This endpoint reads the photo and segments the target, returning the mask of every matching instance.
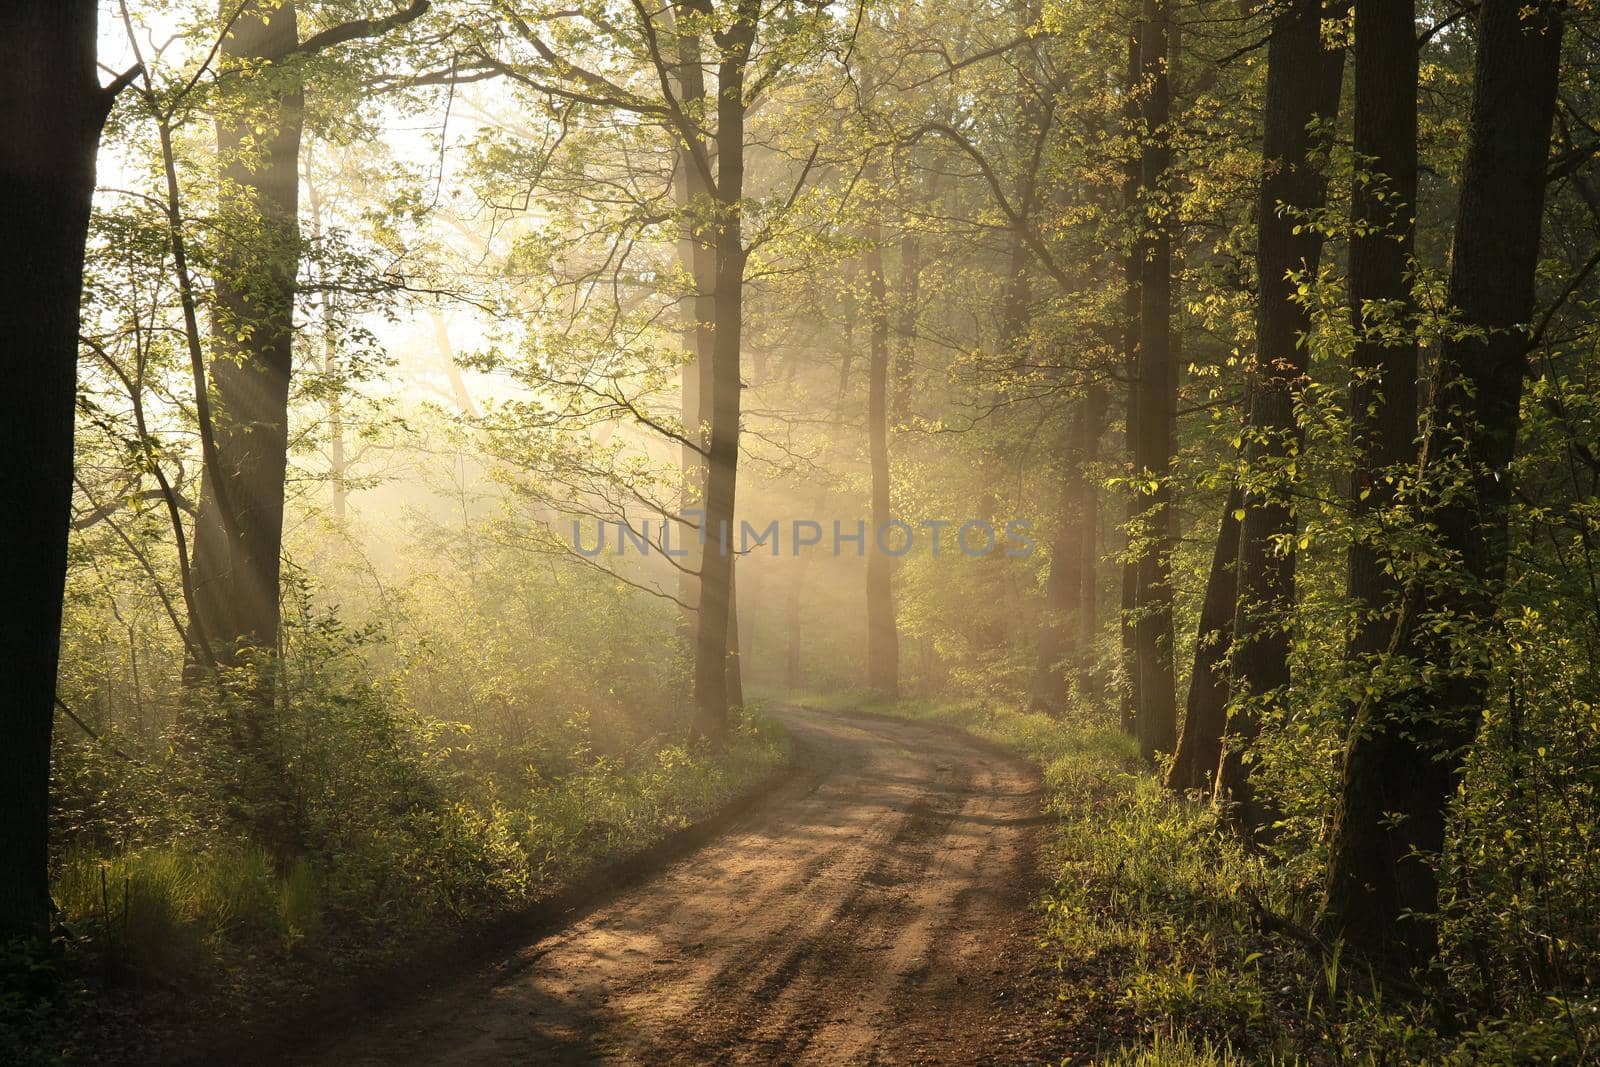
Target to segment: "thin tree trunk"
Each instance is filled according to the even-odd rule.
[[[1231,680],[1232,700],[1249,699],[1230,714],[1217,783],[1218,798],[1230,802],[1244,827],[1254,832],[1271,820],[1250,784],[1251,749],[1260,729],[1261,703],[1277,697],[1289,681],[1289,622],[1294,600],[1295,556],[1290,545],[1297,525],[1283,468],[1302,443],[1293,408],[1307,369],[1308,310],[1298,299],[1292,275],[1317,272],[1323,244],[1320,228],[1303,225],[1305,212],[1319,208],[1325,200],[1326,179],[1313,158],[1315,120],[1329,121],[1336,112],[1343,71],[1343,49],[1324,50],[1321,32],[1321,0],[1290,0],[1274,16],[1269,50],[1263,140],[1263,169],[1257,209],[1257,271],[1259,288],[1256,347],[1250,364],[1245,449],[1248,474],[1240,532]]]
[[[1184,722],[1174,760],[1165,783],[1173,790],[1210,790],[1219,763],[1229,695],[1228,658],[1232,641],[1234,619],[1242,489],[1235,483],[1225,499],[1199,620]]]
[[[730,577],[728,639],[728,649],[726,675],[727,698],[730,709],[742,708],[744,704],[743,677],[743,665],[744,643],[741,638],[739,610],[737,557],[733,557]]]
[[[871,474],[871,528],[868,535],[866,581],[868,689],[891,699],[898,696],[899,644],[892,585],[894,558],[885,551],[880,541],[891,516],[891,477],[888,448],[889,364],[890,312],[881,243],[881,228],[875,219],[871,227],[866,263],[869,274],[869,297],[871,301],[869,359],[868,431]]]
[[[327,427],[330,489],[334,518],[341,526],[346,522],[348,507],[348,478],[342,405],[343,385],[341,380],[331,388],[327,408]],[[323,329],[322,375],[331,382],[338,374],[337,346],[335,339],[335,317],[332,290],[325,286],[319,297],[319,309]],[[320,247],[324,235],[319,188],[307,175],[307,189],[313,232],[313,242]],[[451,363],[448,334],[442,318],[435,313],[432,317],[436,337],[446,361]]]
[[[1082,588],[1079,603],[1079,653],[1077,667],[1080,694],[1088,701],[1097,701],[1095,641],[1098,632],[1100,492],[1098,469],[1100,440],[1106,417],[1109,398],[1101,385],[1092,385],[1085,398],[1086,418],[1081,446],[1083,460],[1082,515],[1078,547]]]
[[[1154,483],[1154,490],[1140,488],[1138,523],[1140,544],[1134,594],[1134,635],[1138,685],[1136,731],[1142,756],[1148,761],[1176,746],[1176,714],[1173,667],[1171,558],[1171,487],[1168,468],[1172,457],[1171,422],[1175,400],[1171,387],[1172,212],[1166,201],[1166,187],[1171,158],[1169,120],[1170,111],[1169,44],[1172,0],[1145,0],[1140,49],[1141,72],[1145,83],[1145,138],[1141,160],[1141,188],[1144,195],[1146,236],[1141,263],[1139,369],[1135,477],[1141,483]]]
[[[685,434],[698,448],[686,443],[681,450],[681,512],[704,508],[707,439],[705,428],[711,412],[709,369],[712,350],[712,326],[715,315],[715,248],[707,238],[714,213],[712,190],[693,155],[709,147],[698,136],[694,146],[680,145],[673,187],[678,209],[683,216],[683,230],[677,250],[680,265],[691,291],[681,304],[683,346],[689,358],[681,370],[681,416]],[[677,63],[674,72],[680,98],[691,113],[703,105],[706,90],[700,38],[694,31],[677,32],[677,23],[670,7],[663,12],[676,44]],[[684,537],[690,551],[679,574],[679,601],[686,606],[683,618],[685,638],[691,650],[696,642],[694,616],[699,597],[699,538]]]
[[[96,72],[97,6],[92,0],[18,0],[0,9],[0,201],[5,204],[5,255],[0,256],[6,409],[0,420],[0,499],[4,499],[8,519],[0,528],[0,751],[5,752],[0,789],[0,938],[43,934],[49,919],[48,859],[50,758],[73,480],[73,440],[80,301],[98,138],[111,97],[99,89]]]
[[[715,34],[719,50],[716,135],[715,306],[710,383],[710,429],[706,500],[707,542],[701,565],[695,665],[695,701],[700,732],[717,740],[725,735],[730,717],[727,684],[728,634],[732,596],[732,560],[741,403],[741,354],[744,254],[741,219],[744,178],[745,73],[759,10],[751,0],[740,0],[730,28]]]
[[[1420,963],[1435,952],[1438,877],[1433,863],[1442,849],[1447,808],[1482,715],[1489,679],[1481,651],[1495,618],[1508,563],[1509,467],[1515,451],[1528,341],[1525,330],[1533,309],[1549,142],[1557,92],[1563,23],[1560,3],[1484,0],[1479,9],[1474,89],[1455,231],[1447,302],[1468,329],[1449,334],[1441,346],[1422,459],[1423,473],[1446,482],[1428,515],[1446,558],[1459,558],[1460,568],[1417,577],[1406,591],[1390,649],[1422,659],[1435,673],[1408,691],[1367,700],[1357,711],[1349,737],[1331,840],[1324,926],[1364,949],[1402,963]],[[1453,644],[1464,632],[1466,648]]]
[[[1124,409],[1125,447],[1131,465],[1138,452],[1138,416],[1140,311],[1142,303],[1140,292],[1143,253],[1142,222],[1140,215],[1141,166],[1139,155],[1130,148],[1123,175],[1123,206],[1133,233],[1125,258],[1122,318],[1124,372],[1128,381]],[[1119,691],[1119,719],[1122,730],[1131,735],[1136,731],[1138,699],[1138,664],[1134,625],[1138,568],[1131,531],[1137,524],[1140,502],[1137,492],[1130,489],[1127,505],[1127,524],[1130,534],[1124,553],[1119,600],[1120,670],[1122,681]],[[1130,139],[1136,135],[1141,113],[1138,90],[1142,81],[1140,36],[1137,29],[1128,36],[1126,84],[1123,126]]]
[[[906,418],[910,410],[915,382],[915,365],[922,265],[921,260],[921,242],[908,213],[900,239],[900,283],[895,331],[896,346],[890,375],[892,382],[890,410],[897,420]]]
[[[1071,693],[1071,667],[1078,657],[1078,629],[1081,598],[1084,584],[1082,575],[1083,467],[1079,446],[1088,414],[1081,406],[1057,450],[1059,494],[1056,526],[1052,542],[1030,701],[1031,707],[1059,715],[1066,709]]]

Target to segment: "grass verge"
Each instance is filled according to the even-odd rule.
[[[53,883],[61,930],[49,951],[27,946],[2,963],[10,979],[0,986],[0,1063],[169,1062],[229,1031],[271,1030],[273,1019],[398,971],[418,959],[442,960],[480,931],[513,928],[518,917],[545,918],[552,900],[574,907],[574,891],[603,888],[611,871],[630,871],[662,847],[774,780],[793,758],[788,736],[770,721],[751,714],[720,752],[669,744],[630,764],[601,760],[582,770],[538,784],[511,800],[434,802],[363,823],[393,830],[382,836],[345,834],[339,851],[322,851],[281,869],[263,850],[244,843],[174,841],[108,856],[81,849],[61,856]]]
[[[1043,773],[1054,831],[1043,841],[1040,865],[1049,886],[1041,902],[1041,947],[1058,974],[1056,1002],[1048,1006],[1071,1062],[1168,1067],[1229,1067],[1246,1064],[1559,1064],[1589,1062],[1596,1051],[1594,1013],[1587,1006],[1551,1002],[1546,1012],[1507,1018],[1475,1013],[1472,1005],[1439,998],[1404,1002],[1386,994],[1366,971],[1334,946],[1317,944],[1293,918],[1297,904],[1278,887],[1261,857],[1247,853],[1205,804],[1172,794],[1140,766],[1134,743],[1113,726],[1087,715],[1061,718],[985,700],[919,699],[885,702],[844,693],[789,699],[822,709],[853,709],[957,727],[1038,763]]]

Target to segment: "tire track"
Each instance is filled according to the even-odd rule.
[[[1032,829],[1040,810],[1036,779],[1029,769],[947,731],[903,722],[786,708],[776,714],[794,734],[807,774],[754,810],[728,833],[552,936],[516,951],[496,970],[433,992],[384,1017],[355,1026],[311,1062],[335,1064],[684,1063],[942,1064],[1047,1062],[1046,1037],[1019,1003],[1031,958]]]

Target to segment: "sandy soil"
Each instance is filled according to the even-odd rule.
[[[802,772],[708,845],[613,898],[557,933],[508,952],[493,968],[431,989],[380,1019],[355,1022],[310,1061],[328,1064],[768,1064],[1018,1064],[1054,1061],[1040,1027],[1032,938],[1033,840],[1041,803],[1037,779],[1026,766],[943,730],[901,722],[792,709],[777,712],[799,743]]]

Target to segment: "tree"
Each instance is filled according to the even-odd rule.
[[[1136,733],[1145,760],[1174,749],[1177,731],[1173,658],[1171,559],[1172,547],[1170,466],[1172,455],[1172,422],[1175,403],[1171,335],[1173,215],[1166,189],[1171,158],[1169,49],[1172,19],[1170,0],[1144,0],[1140,42],[1144,135],[1140,174],[1144,213],[1140,254],[1138,375],[1129,417],[1135,420],[1134,476],[1140,498],[1137,520],[1138,560],[1133,602],[1137,700]]]
[[[737,0],[724,27],[711,31],[717,49],[716,82],[715,180],[709,180],[711,164],[702,154],[696,163],[707,177],[716,203],[714,238],[714,324],[710,371],[708,466],[705,510],[708,549],[702,554],[695,663],[695,702],[704,732],[718,737],[727,730],[729,711],[727,672],[729,622],[732,614],[733,554],[721,538],[733,536],[739,447],[744,268],[747,254],[742,227],[745,169],[746,74],[762,8],[751,0]]]
[[[1409,0],[1358,0],[1354,5],[1354,142],[1358,171],[1352,192],[1349,262],[1349,299],[1355,336],[1350,397],[1351,443],[1355,458],[1351,508],[1356,519],[1381,512],[1395,500],[1395,481],[1402,468],[1415,462],[1417,423],[1417,351],[1411,283],[1417,189],[1418,69],[1414,4]],[[1398,590],[1391,566],[1385,566],[1377,531],[1359,531],[1348,552],[1347,591],[1359,615],[1347,651],[1356,661],[1382,652],[1387,643]]]
[[[890,396],[890,307],[884,267],[882,226],[877,217],[881,210],[874,206],[874,220],[869,229],[866,262],[869,284],[869,353],[867,414],[871,479],[871,514],[866,577],[868,686],[874,692],[891,699],[899,695],[899,641],[893,594],[894,557],[888,549],[889,523],[892,516],[888,431]]]
[[[1350,728],[1331,839],[1323,924],[1362,948],[1405,964],[1425,961],[1435,950],[1438,877],[1434,864],[1444,844],[1446,810],[1482,714],[1488,684],[1486,650],[1507,568],[1510,488],[1507,472],[1517,441],[1557,86],[1563,25],[1562,3],[1485,0],[1478,12],[1473,95],[1454,237],[1447,303],[1458,321],[1442,343],[1429,401],[1421,464],[1431,481],[1425,515],[1447,564],[1408,579],[1389,647],[1429,665],[1411,686],[1362,702]]]
[[[6,255],[0,256],[7,397],[0,435],[6,458],[0,484],[9,515],[0,538],[0,596],[7,608],[0,618],[0,746],[7,752],[0,791],[0,937],[40,934],[49,921],[48,828],[52,734],[73,482],[79,310],[98,141],[111,104],[129,74],[103,90],[96,75],[97,4],[90,0],[19,0],[0,11],[0,188],[6,206]]]
[[[1343,48],[1323,48],[1320,0],[1290,0],[1275,8],[1269,45],[1263,123],[1262,172],[1257,211],[1257,341],[1247,370],[1249,399],[1245,443],[1246,481],[1240,530],[1230,684],[1234,702],[1217,779],[1217,797],[1235,804],[1245,827],[1260,830],[1269,819],[1250,786],[1250,747],[1260,728],[1261,702],[1276,698],[1289,680],[1289,614],[1294,602],[1295,558],[1291,544],[1297,521],[1288,496],[1292,466],[1301,444],[1294,406],[1307,369],[1309,311],[1297,295],[1297,278],[1317,273],[1323,241],[1319,226],[1308,224],[1307,215],[1322,206],[1327,182],[1315,152],[1319,130],[1336,112],[1343,71]]]
[[[295,0],[273,3],[251,0],[233,10],[221,42],[222,66],[232,73],[233,98],[216,119],[220,214],[227,232],[215,267],[210,381],[214,399],[200,429],[208,441],[192,561],[195,647],[208,647],[222,666],[277,654],[280,618],[279,587],[288,442],[288,400],[293,360],[294,314],[301,241],[299,223],[299,151],[304,124],[305,60],[353,39],[378,36],[427,12],[430,3],[419,0],[385,18],[351,20],[301,40]]]
[[[1239,556],[1239,535],[1243,496],[1238,483],[1231,485],[1224,504],[1201,606],[1183,728],[1166,784],[1172,790],[1211,790],[1220,761],[1230,692],[1229,655],[1232,645],[1237,586],[1236,572]]]

